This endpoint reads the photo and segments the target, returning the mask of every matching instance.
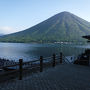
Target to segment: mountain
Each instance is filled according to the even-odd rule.
[[[11,42],[53,42],[68,41],[83,41],[84,39],[83,40],[82,36],[87,35],[89,35],[90,33],[90,22],[88,22],[81,18],[71,13],[67,12],[62,12],[58,14],[57,14],[46,20],[30,28],[26,29],[26,30],[11,34],[2,36],[1,38],[0,36],[0,41]]]

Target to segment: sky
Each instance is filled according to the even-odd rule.
[[[24,30],[33,26],[41,22],[58,13],[65,11],[71,12],[72,13],[90,22],[90,0],[0,0],[0,33],[3,34],[7,34],[16,32]]]

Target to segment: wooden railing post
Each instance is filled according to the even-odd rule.
[[[62,63],[62,58],[63,60],[62,56],[62,52],[60,52],[60,63]]]
[[[19,80],[22,80],[22,76],[23,70],[22,66],[23,64],[23,59],[19,59]]]
[[[40,72],[44,71],[43,70],[43,56],[40,56]]]
[[[55,67],[56,61],[56,56],[57,55],[53,54],[53,67]]]

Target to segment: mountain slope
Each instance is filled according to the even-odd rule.
[[[52,42],[67,41],[81,41],[85,40],[81,37],[84,35],[89,35],[90,33],[90,23],[76,16],[71,13],[67,12],[64,12],[60,13],[40,23],[34,26],[23,31],[7,35],[1,37],[0,40],[0,41],[15,42]]]

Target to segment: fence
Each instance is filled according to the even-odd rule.
[[[45,65],[46,67],[52,65],[52,67],[55,67],[57,63],[58,64],[61,63],[59,64],[65,63],[65,57],[61,52],[59,55],[53,54],[51,57],[43,58],[43,56],[40,56],[40,58],[36,60],[33,61],[23,62],[23,59],[19,59],[19,63],[18,63],[11,65],[7,65],[1,68],[4,70],[6,70],[0,74],[1,79],[0,80],[4,81],[2,79],[3,77],[5,81],[6,80],[8,79],[4,77],[6,76],[9,77],[11,75],[16,77],[18,74],[19,80],[22,80],[23,76],[23,72],[26,70],[39,69],[41,73],[42,71],[43,73],[43,69]],[[70,63],[68,59],[66,60]]]

